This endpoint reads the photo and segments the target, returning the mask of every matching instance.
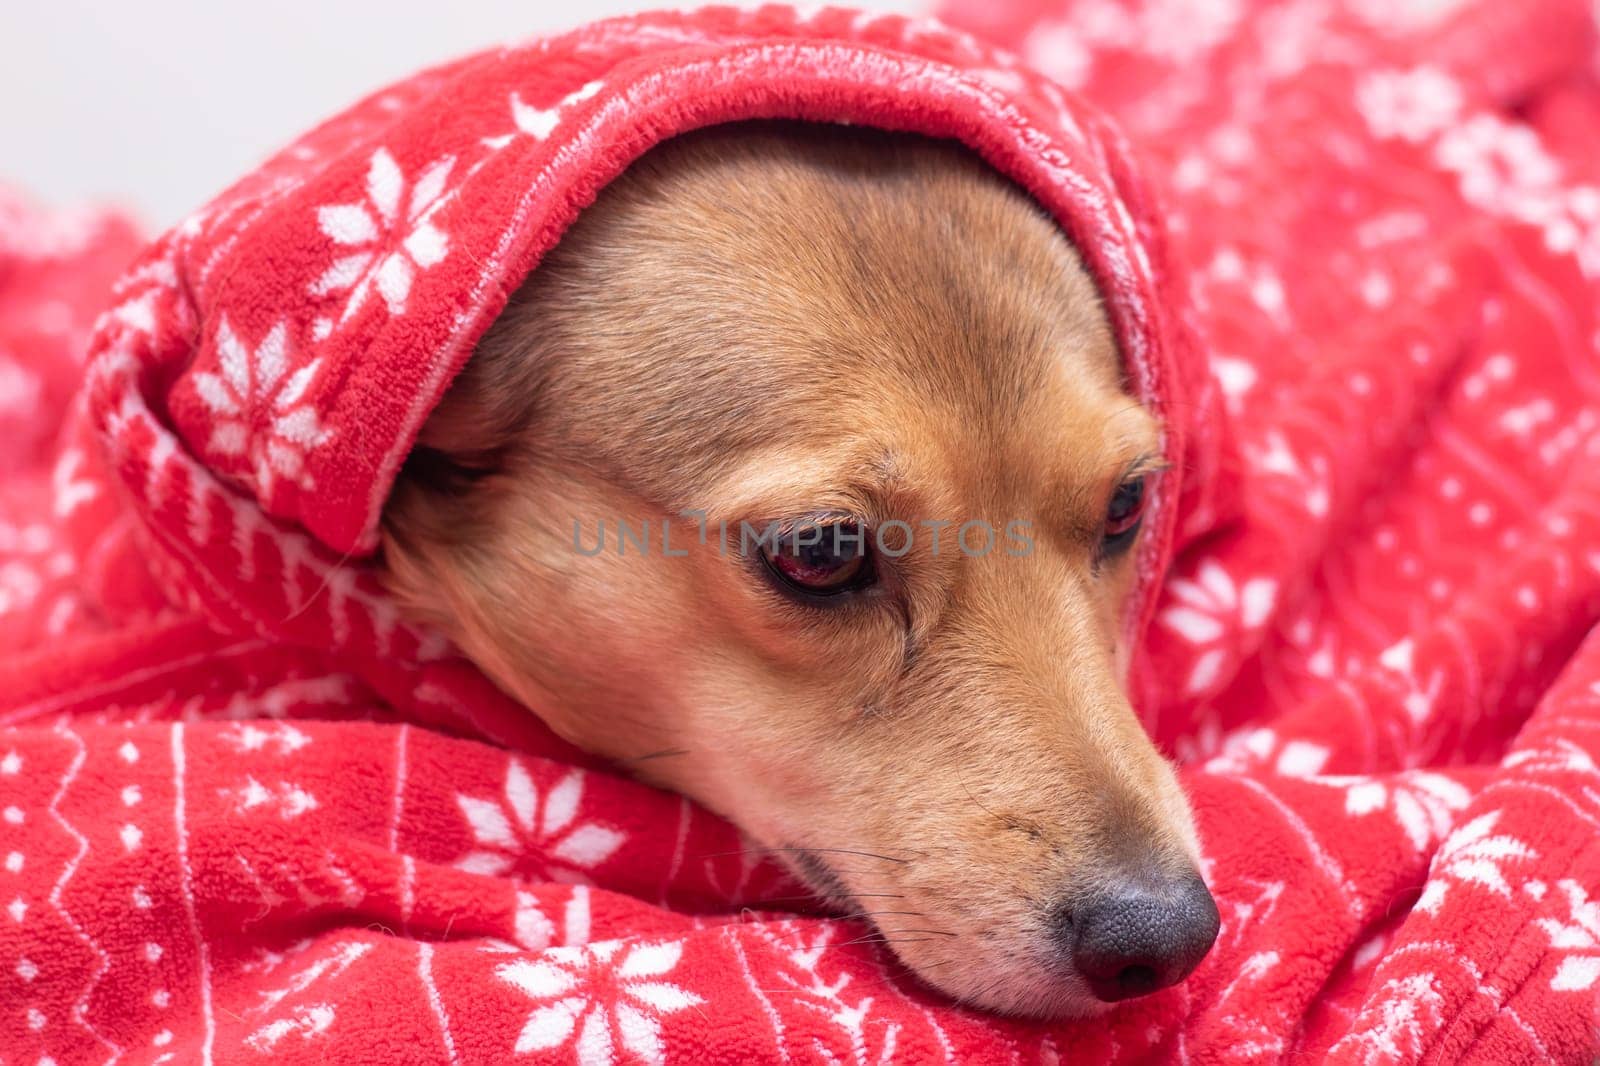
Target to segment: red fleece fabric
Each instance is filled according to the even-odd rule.
[[[840,10],[722,9],[615,20],[466,58],[387,88],[317,128],[146,249],[102,300],[94,294],[132,246],[123,222],[60,221],[0,199],[0,424],[16,433],[0,472],[0,1052],[7,1062],[1061,1062],[1588,1062],[1600,1048],[1600,638],[1587,639],[1600,606],[1600,109],[1591,14],[1569,2],[953,0],[947,15],[1024,58],[938,25]],[[1183,761],[1223,932],[1203,966],[1181,986],[1080,1023],[1020,1023],[950,1006],[861,938],[868,930],[797,905],[803,890],[717,816],[625,777],[562,744],[434,634],[403,622],[371,574],[376,520],[400,460],[478,336],[594,192],[652,144],[697,126],[763,116],[847,122],[960,139],[1032,194],[1078,243],[1103,290],[1135,390],[1165,421],[1168,459],[1140,555],[1132,692],[1151,731]],[[87,344],[71,336],[92,305],[104,309]]]

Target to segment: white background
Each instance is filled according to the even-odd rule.
[[[387,0],[250,0],[244,3],[209,0],[0,0],[0,180],[55,206],[102,199],[130,207],[152,231],[170,225],[294,136],[369,91],[422,67],[478,48],[649,6],[666,6],[665,0]],[[917,11],[919,0],[854,0],[853,7]]]

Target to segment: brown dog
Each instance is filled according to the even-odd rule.
[[[855,912],[857,893],[885,903],[875,922],[902,960],[930,983],[973,1005],[1036,1015],[1080,1013],[1178,981],[1210,948],[1218,914],[1196,871],[1195,833],[1175,776],[1141,729],[1122,692],[1121,614],[1159,427],[1123,387],[1117,351],[1094,286],[1065,236],[1029,199],[961,150],[936,142],[831,127],[729,125],[673,140],[649,153],[603,193],[519,291],[428,424],[385,514],[386,558],[393,585],[411,611],[443,628],[500,684],[578,746],[631,763],[645,779],[695,797],[784,854],[818,892]]]

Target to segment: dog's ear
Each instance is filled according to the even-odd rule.
[[[520,449],[528,447],[526,435],[536,416],[545,351],[529,282],[515,293],[424,425],[417,442],[403,464],[382,513],[382,564],[389,587],[414,614],[440,625],[450,621],[440,583],[451,570],[450,559],[470,545],[475,530],[480,530],[495,478],[507,470]]]
[[[441,476],[480,475],[502,468],[509,452],[520,442],[534,418],[541,377],[540,331],[528,283],[511,297],[424,425],[402,475],[432,481]]]

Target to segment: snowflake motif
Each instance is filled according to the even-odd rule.
[[[273,724],[259,725],[253,722],[244,722],[219,735],[219,739],[241,753],[276,750],[278,755],[291,755],[311,743],[311,738],[290,724]]]
[[[562,924],[558,930],[553,913],[548,913],[536,893],[520,890],[516,892],[516,905],[513,914],[512,939],[484,938],[482,950],[497,953],[541,952],[553,946],[581,946],[588,943],[591,923],[589,900],[590,887],[583,885],[573,885],[562,915]]]
[[[1543,773],[1574,773],[1600,777],[1600,767],[1584,748],[1568,740],[1556,739],[1549,747],[1522,749],[1511,754],[1502,762],[1505,768],[1520,768],[1524,774]]]
[[[1263,442],[1245,444],[1244,449],[1248,459],[1254,467],[1265,473],[1278,475],[1286,501],[1298,504],[1313,518],[1320,519],[1328,515],[1331,502],[1329,463],[1325,457],[1317,455],[1304,460],[1295,453],[1282,433],[1272,432],[1267,434]]]
[[[1440,673],[1433,673],[1425,687],[1418,679],[1414,642],[1407,636],[1384,650],[1378,656],[1379,664],[1400,679],[1404,688],[1400,703],[1413,726],[1420,726],[1430,718],[1434,712],[1443,681]]]
[[[1346,788],[1345,813],[1352,817],[1362,817],[1381,810],[1389,810],[1417,851],[1421,851],[1431,842],[1443,838],[1453,825],[1453,814],[1465,808],[1472,796],[1464,786],[1445,776],[1432,773],[1414,773],[1389,782],[1367,777],[1321,777],[1319,783]]]
[[[1402,139],[1418,144],[1435,136],[1459,120],[1463,105],[1463,95],[1459,85],[1452,77],[1434,68],[1420,67],[1409,71],[1378,71],[1364,77],[1355,90],[1357,106],[1372,133],[1380,139]]]
[[[1231,410],[1236,410],[1241,406],[1240,401],[1257,383],[1259,374],[1255,366],[1246,360],[1218,354],[1213,354],[1209,362],[1210,368]]]
[[[661,979],[679,963],[683,945],[679,942],[649,943],[606,941],[583,948],[565,947],[549,949],[536,958],[508,962],[496,968],[496,975],[535,1000],[548,1001],[533,1011],[519,1036],[514,1050],[519,1054],[547,1051],[573,1042],[576,1061],[597,1066],[623,1061],[619,1049],[636,1061],[652,1064],[665,1062],[661,1034],[661,1017],[704,1002],[701,997]]]
[[[1582,885],[1574,879],[1563,879],[1556,884],[1567,904],[1569,920],[1541,919],[1534,923],[1549,936],[1552,949],[1567,952],[1550,981],[1551,989],[1557,991],[1589,991],[1600,981],[1600,903],[1590,899]]]
[[[57,518],[68,518],[80,507],[96,499],[100,494],[100,486],[86,474],[87,454],[81,448],[73,447],[63,451],[52,472],[53,510]]]
[[[308,1041],[325,1033],[335,1020],[335,1009],[328,1004],[320,1003],[304,1009],[292,1018],[280,1019],[263,1025],[245,1038],[245,1043],[260,1054],[272,1054],[278,1051],[278,1043],[291,1034],[298,1035],[302,1041]]]
[[[1434,149],[1435,162],[1456,176],[1462,197],[1475,207],[1525,223],[1541,231],[1547,250],[1558,255],[1572,255],[1587,278],[1600,277],[1600,189],[1592,185],[1563,186],[1562,165],[1546,150],[1537,132],[1494,115],[1480,114],[1448,130],[1437,139]]]
[[[516,91],[510,95],[509,102],[514,128],[510,133],[482,138],[481,143],[487,148],[498,151],[515,142],[519,136],[528,136],[537,141],[544,141],[564,119],[572,108],[598,94],[606,86],[602,80],[588,82],[547,108],[540,108],[526,103]]]
[[[1175,758],[1181,766],[1201,762],[1214,756],[1221,750],[1224,740],[1220,720],[1215,709],[1208,708],[1197,712],[1185,733],[1175,738],[1173,744]]]
[[[1451,886],[1456,883],[1472,882],[1508,899],[1512,893],[1501,864],[1511,859],[1535,859],[1538,854],[1517,838],[1507,835],[1491,835],[1501,812],[1492,811],[1469,822],[1450,837],[1436,858],[1429,880],[1416,905],[1417,909],[1432,915],[1437,914]]]
[[[366,197],[364,202],[321,206],[316,214],[321,232],[345,250],[310,287],[310,294],[319,297],[348,290],[349,294],[339,321],[343,324],[358,312],[376,288],[392,316],[403,314],[417,272],[433,267],[447,257],[449,246],[447,234],[432,224],[432,216],[449,200],[444,189],[456,161],[450,155],[428,166],[408,188],[404,175],[387,149],[379,147],[371,157],[366,182]]]
[[[1349,1033],[1331,1050],[1335,1053],[1355,1052],[1359,1062],[1375,1064],[1417,1060],[1426,1046],[1428,1033],[1437,1030],[1444,1020],[1444,996],[1436,986],[1434,975],[1422,973],[1388,980],[1382,986],[1383,995],[1374,1008],[1368,1007]]]
[[[1463,195],[1471,202],[1487,207],[1509,207],[1519,195],[1556,184],[1560,178],[1560,165],[1545,150],[1537,135],[1530,129],[1503,122],[1490,115],[1476,115],[1440,137],[1435,154],[1438,161],[1460,177]]]
[[[863,985],[846,969],[838,969],[831,977],[823,975],[823,963],[839,945],[837,924],[808,929],[805,922],[779,922],[751,928],[771,953],[753,964],[745,947],[735,945],[735,953],[750,991],[766,1006],[775,1037],[781,1046],[803,1046],[808,1036],[815,1061],[835,1066],[910,1061],[896,1054],[902,1026],[894,1011],[872,1010],[879,997],[866,993],[886,986],[869,981]],[[788,1031],[772,1004],[779,995],[787,1005],[807,1009],[814,1017]],[[942,1031],[938,1033],[948,1061],[956,1061]]]
[[[1417,144],[1430,142],[1433,161],[1456,179],[1461,196],[1472,206],[1500,217],[1511,218],[1541,230],[1547,250],[1558,255],[1573,255],[1586,277],[1600,277],[1600,187],[1586,184],[1564,185],[1562,163],[1548,152],[1535,129],[1492,113],[1465,115],[1460,87],[1445,74],[1427,67],[1406,72],[1386,71],[1370,74],[1357,89],[1357,104],[1371,131],[1381,139],[1398,138]]]
[[[230,803],[235,814],[247,815],[261,808],[274,813],[286,822],[320,806],[314,796],[293,783],[279,781],[275,787],[264,786],[253,776],[247,776],[242,786],[217,789],[218,798]]]
[[[320,367],[320,357],[292,370],[285,322],[278,322],[252,351],[241,341],[224,315],[219,322],[216,343],[221,373],[204,372],[196,374],[195,385],[200,399],[215,417],[208,447],[216,455],[247,458],[253,467],[256,486],[261,495],[269,498],[279,477],[310,491],[315,485],[305,466],[305,457],[331,437],[331,431],[323,427],[312,404],[301,401]]]
[[[620,847],[626,837],[620,832],[594,823],[577,821],[584,780],[583,770],[572,770],[540,797],[537,786],[519,760],[510,760],[502,799],[487,799],[458,794],[457,800],[479,847],[454,864],[461,870],[493,876],[504,874],[526,856],[542,856],[549,879],[573,883],[587,883],[586,873],[605,861]]]
[[[1222,752],[1206,764],[1207,771],[1227,773],[1247,773],[1256,769],[1266,768],[1277,775],[1299,778],[1313,777],[1321,773],[1332,753],[1326,745],[1299,738],[1282,738],[1274,731],[1264,727],[1230,735],[1223,743]]]
[[[1222,643],[1241,629],[1254,629],[1264,624],[1271,615],[1277,592],[1277,581],[1263,577],[1250,579],[1241,586],[1216,562],[1208,560],[1201,565],[1196,580],[1173,578],[1167,589],[1176,603],[1162,611],[1159,618],[1163,625],[1197,648],[1212,645],[1195,659],[1185,688],[1191,694],[1206,692],[1219,681],[1226,656]]]

